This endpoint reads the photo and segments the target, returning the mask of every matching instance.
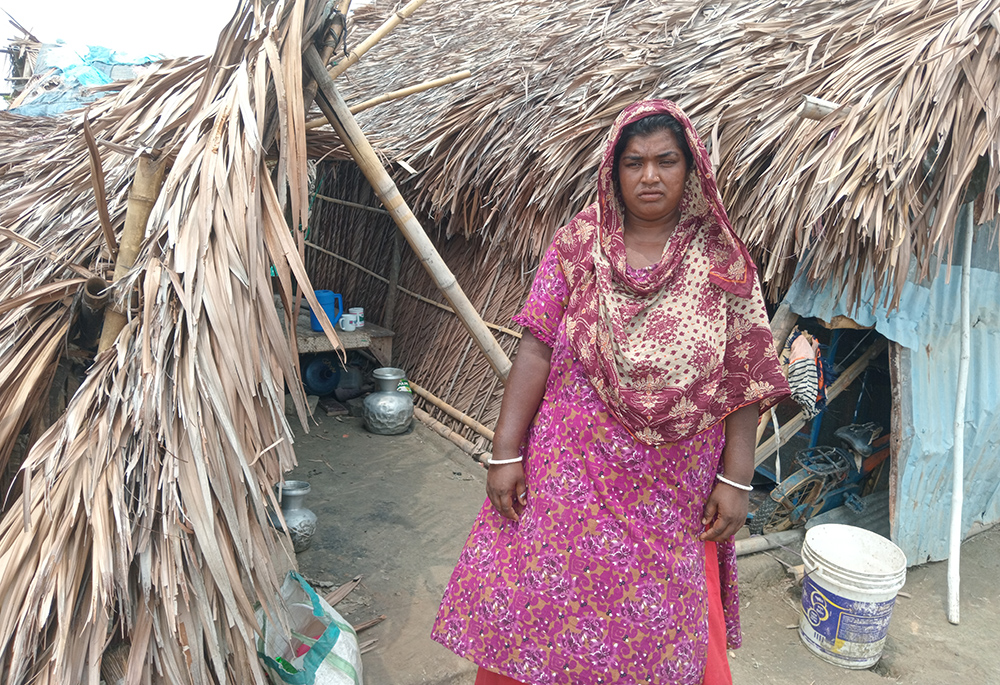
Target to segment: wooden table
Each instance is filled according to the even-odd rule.
[[[337,336],[346,350],[368,349],[382,365],[390,366],[392,362],[392,339],[395,332],[366,321],[364,327],[349,331],[343,331],[336,325]],[[323,331],[312,331],[309,306],[303,305],[300,309],[296,329],[297,342],[300,354],[313,354],[333,351],[334,348]],[[282,312],[281,302],[276,302],[279,312]]]

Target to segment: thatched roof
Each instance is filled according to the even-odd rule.
[[[358,101],[376,91],[397,88],[465,68],[474,70],[473,79],[406,99],[402,105],[383,105],[358,116],[366,130],[379,132],[392,155],[416,168],[415,203],[453,234],[477,235],[529,260],[540,254],[553,230],[592,199],[598,149],[614,116],[628,103],[651,96],[675,98],[695,121],[718,162],[720,186],[734,225],[758,256],[764,278],[781,288],[790,278],[797,259],[812,250],[811,277],[857,285],[863,276],[876,276],[877,285],[899,286],[915,258],[923,275],[934,272],[929,255],[950,251],[955,218],[979,159],[983,157],[976,218],[983,221],[997,214],[996,190],[1000,184],[997,83],[1000,78],[1000,0],[961,2],[918,0],[667,2],[508,0],[466,0],[452,3],[429,3],[348,73]],[[801,119],[795,113],[805,93],[837,102],[850,110],[819,121]],[[359,8],[356,35],[365,36],[384,13],[384,8]]]
[[[98,215],[81,114],[54,122],[3,118],[0,179],[0,463],[21,434],[30,445],[21,475],[25,488],[0,521],[0,669],[9,684],[37,676],[42,682],[94,680],[107,640],[129,639],[136,671],[178,682],[263,682],[253,643],[253,601],[268,603],[276,589],[265,510],[270,486],[294,460],[283,410],[285,384],[303,413],[294,342],[286,337],[272,298],[271,264],[288,312],[294,287],[312,293],[302,265],[302,234],[286,231],[284,199],[295,226],[308,224],[307,152],[330,153],[331,134],[305,135],[300,42],[317,28],[319,0],[291,0],[262,7],[247,0],[223,33],[214,59],[172,61],[92,106],[90,116],[104,177],[105,227]],[[453,267],[463,284],[483,275],[474,267],[502,253],[474,299],[487,318],[504,324],[529,280],[512,262],[536,259],[555,228],[591,198],[598,148],[613,117],[625,104],[652,94],[674,97],[692,114],[719,160],[720,183],[734,221],[776,283],[788,278],[795,258],[812,246],[816,277],[876,273],[897,284],[914,255],[926,269],[928,254],[950,244],[954,214],[980,156],[987,155],[979,217],[995,215],[999,0],[972,3],[910,2],[688,4],[676,2],[431,2],[349,73],[355,100],[471,66],[475,79],[367,112],[362,120],[384,151],[418,169],[411,195],[451,233],[479,236],[475,262]],[[119,235],[136,157],[150,149],[172,161],[135,268],[112,290],[117,301],[138,303],[113,348],[97,358],[60,418],[46,426],[47,392],[60,359],[89,356],[68,346],[77,311],[73,301],[86,276],[106,274],[112,257],[104,231]],[[425,366],[453,357],[460,361],[427,386],[460,391],[486,418],[495,410],[498,387],[465,336],[446,335]],[[810,123],[793,115],[803,92],[851,106],[848,115]],[[359,10],[358,24],[370,28],[385,8]]]
[[[295,224],[306,224],[307,170],[301,57],[303,40],[311,40],[326,2],[301,0],[261,5],[247,0],[225,28],[213,59],[172,61],[92,106],[89,118],[100,161],[108,217],[102,230],[82,113],[53,121],[0,117],[0,374],[0,467],[21,433],[29,442],[19,481],[25,486],[0,519],[0,681],[98,682],[102,655],[109,643],[130,643],[132,683],[159,678],[172,683],[267,682],[256,654],[254,604],[259,602],[280,621],[283,609],[273,602],[279,582],[271,560],[276,548],[264,505],[275,498],[270,487],[294,464],[292,433],[284,415],[286,384],[304,422],[305,412],[294,339],[289,340],[273,299],[275,288],[292,312],[293,289],[311,296],[302,261],[301,232],[288,232],[280,195],[286,197]],[[112,300],[133,305],[128,323],[108,350],[96,357],[71,345],[79,308],[76,298],[86,277],[106,274],[114,261],[107,233],[120,242],[128,192],[139,156],[147,150],[171,164],[134,268],[112,288]],[[64,412],[49,426],[48,391],[60,362],[73,358],[90,366]],[[264,143],[273,133],[276,168],[268,168]]]

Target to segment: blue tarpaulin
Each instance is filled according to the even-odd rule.
[[[848,316],[861,325],[870,326],[900,346],[897,385],[900,449],[895,458],[896,489],[892,509],[892,539],[904,550],[910,565],[947,558],[951,509],[953,426],[957,393],[961,330],[959,318],[961,265],[943,265],[931,283],[906,283],[897,312],[873,303],[872,288],[863,304],[854,309],[840,293],[836,283],[823,288],[810,286],[804,278],[795,280],[784,301],[799,315],[830,320],[837,315]],[[1000,522],[1000,272],[1000,256],[996,242],[989,242],[996,229],[993,223],[976,228],[971,273],[971,357],[966,404],[963,532]],[[965,207],[959,217],[957,234],[964,240]]]
[[[77,109],[98,98],[101,94],[91,92],[90,88],[120,80],[131,79],[136,76],[136,67],[158,61],[162,57],[157,55],[133,56],[97,46],[78,47],[60,43],[43,45],[40,49],[35,68],[35,75],[51,81],[51,87],[42,89],[19,107],[9,110],[14,113],[29,116],[54,116],[72,109]]]

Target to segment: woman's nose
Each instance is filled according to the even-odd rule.
[[[656,164],[653,163],[643,164],[643,168],[642,179],[645,181],[655,181],[657,177],[656,170]]]

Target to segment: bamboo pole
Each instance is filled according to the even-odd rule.
[[[480,455],[484,454],[483,450],[479,449],[472,443],[439,421],[430,416],[426,411],[418,407],[414,407],[414,416],[419,420],[441,436],[446,438],[465,452],[476,459],[478,461],[482,461]]]
[[[351,266],[384,283],[392,285],[392,280],[381,275],[345,257],[321,247],[310,241],[306,241],[305,245]],[[426,297],[396,284],[397,290],[424,303],[434,306],[444,311],[457,315],[455,310],[451,307]],[[484,321],[485,326],[493,330],[521,339],[522,333],[493,323]],[[392,327],[386,323],[387,329]]]
[[[133,182],[129,192],[124,226],[113,278],[113,282],[123,278],[133,267],[144,237],[148,220],[165,178],[167,155],[162,155],[155,160],[148,154],[142,154],[139,158]],[[111,347],[128,320],[119,307],[106,307],[104,324],[98,349],[99,353]],[[128,299],[124,305],[128,307]]]
[[[856,361],[842,373],[827,391],[827,403],[831,402],[849,386],[864,370],[874,357],[886,349],[887,343],[885,339],[879,339]],[[782,426],[780,446],[774,434],[756,449],[754,465],[758,466],[773,453],[777,448],[786,443],[803,427],[808,420],[804,412],[800,412]]]
[[[770,322],[770,326],[774,342],[775,352],[780,355],[788,337],[800,315],[795,314],[786,303],[782,303],[776,311]],[[767,412],[760,417],[756,433],[755,445],[758,445],[766,429],[771,412]]]
[[[311,46],[302,55],[307,67],[319,83],[320,93],[317,102],[386,208],[390,213],[423,265],[483,352],[497,376],[505,381],[509,372],[511,363],[457,282],[455,277],[410,209],[368,142],[327,73],[315,47]]]
[[[329,70],[329,77],[332,81],[354,64],[376,44],[416,11],[426,0],[413,0],[388,19],[366,39],[352,50],[349,55]],[[326,73],[325,62],[321,62],[324,71]],[[314,75],[319,82],[319,75]]]
[[[321,55],[324,64],[330,60],[343,41],[346,34],[347,16],[350,8],[351,0],[340,0],[324,31],[326,38],[322,45],[323,49]],[[305,78],[303,85],[303,103],[306,114],[314,101],[318,87],[315,78]],[[273,141],[271,137],[266,135],[264,149],[268,149]],[[277,125],[268,132],[273,135],[277,130]]]
[[[349,108],[352,114],[357,114],[370,108],[386,102],[398,99],[466,79],[471,77],[472,73],[468,69],[439,78],[430,80],[405,88],[389,92],[354,105]],[[328,123],[326,117],[318,117],[306,123],[306,130],[315,129]]]
[[[782,303],[778,308],[770,322],[770,327],[774,341],[775,348],[775,352],[780,354],[788,337],[800,315],[794,313],[787,304]]]
[[[78,324],[79,336],[77,342],[78,346],[84,349],[90,349],[97,342],[102,330],[104,314],[108,299],[107,283],[103,278],[94,277],[87,280],[84,286],[80,303]]]
[[[792,545],[804,538],[805,531],[802,527],[764,535],[758,535],[735,541],[736,556],[738,557],[756,553],[782,546]]]
[[[452,418],[462,423],[490,441],[494,440],[494,432],[484,425],[413,382],[409,381],[410,386],[416,394],[430,403],[443,411]]]
[[[948,604],[948,621],[956,626],[960,620],[960,559],[962,536],[961,528],[964,497],[964,454],[965,410],[969,367],[971,354],[970,346],[970,304],[971,258],[974,234],[973,203],[966,205],[966,240],[963,253],[961,287],[961,347],[953,435],[953,472],[949,551],[947,574]]]

